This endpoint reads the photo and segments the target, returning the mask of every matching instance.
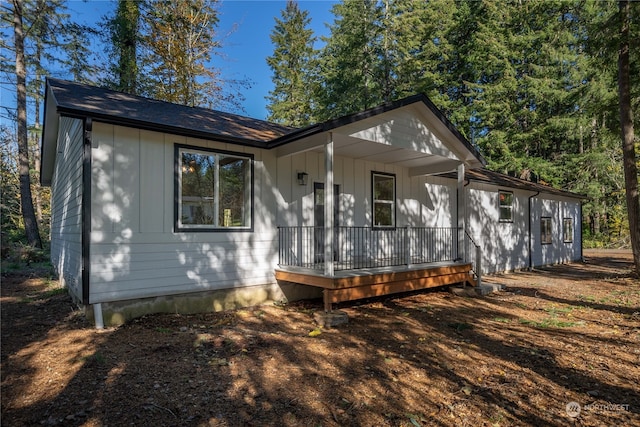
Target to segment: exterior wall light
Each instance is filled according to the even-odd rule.
[[[298,184],[302,186],[306,186],[307,185],[308,175],[306,172],[298,172],[297,175],[297,180]]]

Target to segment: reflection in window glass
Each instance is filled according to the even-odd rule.
[[[571,218],[564,218],[563,221],[563,240],[565,243],[569,243],[573,242],[573,233],[574,235],[573,226],[573,219]]]
[[[552,244],[552,219],[549,217],[541,217],[541,244]]]
[[[373,225],[380,227],[391,227],[395,226],[395,176],[373,173]]]
[[[502,222],[509,222],[513,221],[513,193],[509,192],[499,191],[499,216],[500,214],[499,220]]]
[[[178,215],[178,226],[188,228],[219,228],[250,227],[251,215],[251,159],[246,157],[199,150],[180,148],[179,153],[179,163],[178,172],[179,176]]]

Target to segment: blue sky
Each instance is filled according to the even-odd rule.
[[[218,29],[221,35],[226,35],[223,40],[223,57],[215,57],[213,65],[221,70],[224,77],[230,79],[246,79],[251,81],[251,88],[241,90],[245,98],[242,114],[259,119],[265,119],[267,114],[265,98],[273,87],[271,80],[271,71],[265,61],[273,52],[270,35],[275,25],[275,17],[281,18],[281,12],[286,6],[286,0],[222,0],[219,9],[220,14]],[[72,21],[93,26],[105,15],[113,13],[116,5],[116,0],[69,0],[67,4]],[[297,0],[300,8],[308,11],[311,19],[311,27],[318,38],[324,35],[329,35],[327,24],[332,23],[334,18],[330,11],[336,0]],[[15,126],[14,122],[9,120],[5,107],[15,111],[15,83],[0,82],[0,125]],[[91,61],[103,61],[106,57],[102,47],[96,45],[92,47],[96,58]],[[68,75],[54,71],[51,77],[70,79]],[[28,110],[28,124],[33,122],[34,116],[33,111]],[[9,52],[3,51],[2,54],[12,56]],[[13,37],[12,31],[9,35]]]
[[[286,6],[286,0],[223,0],[219,7],[220,17],[218,28],[221,34],[228,34],[224,39],[223,58],[214,58],[214,65],[222,70],[224,76],[231,79],[249,79],[252,83],[251,88],[242,91],[245,98],[243,105],[246,115],[264,120],[267,114],[265,98],[273,86],[271,82],[271,71],[266,63],[266,58],[274,53],[270,35],[274,27],[276,17],[281,18],[281,12]],[[114,10],[116,1],[90,0],[86,1],[69,1],[69,10],[73,17],[82,23],[92,24],[102,16]],[[333,22],[333,16],[330,11],[335,1],[327,0],[298,0],[301,9],[309,11],[312,29],[317,37],[329,34],[326,24]]]

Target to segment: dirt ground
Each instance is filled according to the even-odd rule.
[[[1,380],[2,426],[437,426],[561,426],[640,425],[640,281],[632,277],[630,252],[585,252],[587,262],[486,278],[487,282],[505,284],[507,289],[484,297],[457,296],[442,289],[339,305],[349,316],[349,324],[332,329],[317,329],[312,314],[322,308],[322,301],[309,301],[280,306],[273,305],[202,315],[157,315],[144,317],[117,328],[98,331],[90,326],[65,293],[55,288],[55,282],[24,273],[3,275],[1,286]]]

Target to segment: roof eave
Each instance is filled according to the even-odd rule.
[[[57,149],[57,140],[60,116],[57,110],[57,103],[55,95],[49,86],[48,81],[46,81],[45,88],[44,111],[44,115],[40,156],[41,160],[40,165],[40,184],[43,186],[50,186],[52,181],[54,167]]]
[[[95,121],[107,124],[136,128],[151,131],[166,133],[193,138],[197,138],[241,145],[256,148],[267,148],[267,142],[248,138],[241,138],[223,134],[203,131],[153,123],[146,121],[116,117],[111,115],[92,112],[72,108],[60,107],[56,110],[62,116],[78,118],[91,118]]]

